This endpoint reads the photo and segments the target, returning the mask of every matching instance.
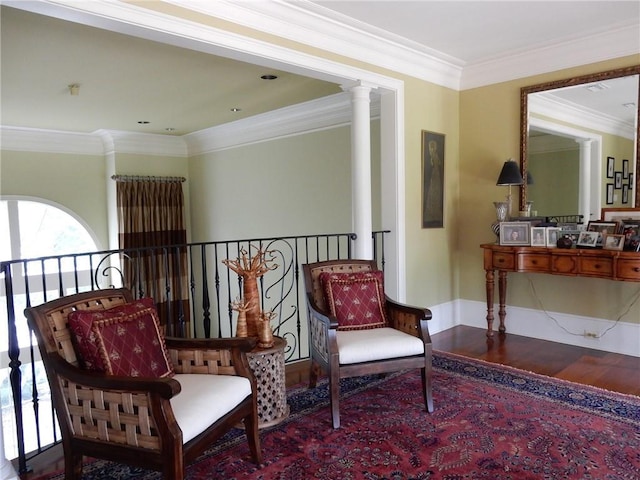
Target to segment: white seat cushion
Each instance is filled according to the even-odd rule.
[[[244,377],[225,375],[191,374],[176,374],[173,378],[181,384],[181,392],[170,400],[175,417],[183,433],[183,443],[186,443],[198,435],[212,424],[239,404],[251,393],[251,385],[249,380]]]
[[[340,364],[351,364],[386,359],[417,355],[424,354],[424,344],[421,339],[392,328],[384,327],[372,329],[337,332],[337,340]]]

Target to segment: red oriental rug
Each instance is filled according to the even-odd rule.
[[[332,430],[326,382],[312,391],[302,386],[289,390],[290,418],[261,433],[264,463],[260,470],[251,463],[243,431],[233,431],[202,457],[188,467],[187,479],[372,480],[476,480],[578,479],[617,480],[640,480],[640,398],[571,383],[437,351],[434,358],[434,396],[436,412],[426,414],[420,391],[420,376],[417,370],[388,376],[342,380],[341,429]],[[84,479],[159,479],[160,474],[102,461],[90,461],[83,467]],[[61,473],[48,479],[63,479]]]

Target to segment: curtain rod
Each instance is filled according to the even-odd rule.
[[[135,181],[142,182],[186,182],[186,177],[160,176],[145,176],[123,175],[114,175],[110,178],[118,182],[133,182]]]

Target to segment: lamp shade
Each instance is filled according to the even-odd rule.
[[[527,185],[532,185],[534,184],[534,180],[532,175],[531,173],[527,171],[527,179],[526,181]]]
[[[523,181],[518,164],[514,160],[510,159],[511,160],[506,161],[503,166],[497,181],[496,185],[522,185]]]

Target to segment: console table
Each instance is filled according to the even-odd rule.
[[[495,271],[498,271],[499,308],[498,313],[500,323],[499,328],[500,334],[505,332],[507,277],[507,272],[541,273],[557,275],[603,278],[618,281],[640,282],[640,253],[595,249],[584,249],[576,248],[568,249],[520,246],[503,246],[496,244],[481,244],[484,251],[484,268],[486,273],[487,327],[487,337],[493,337],[492,329],[494,317],[493,310]]]

